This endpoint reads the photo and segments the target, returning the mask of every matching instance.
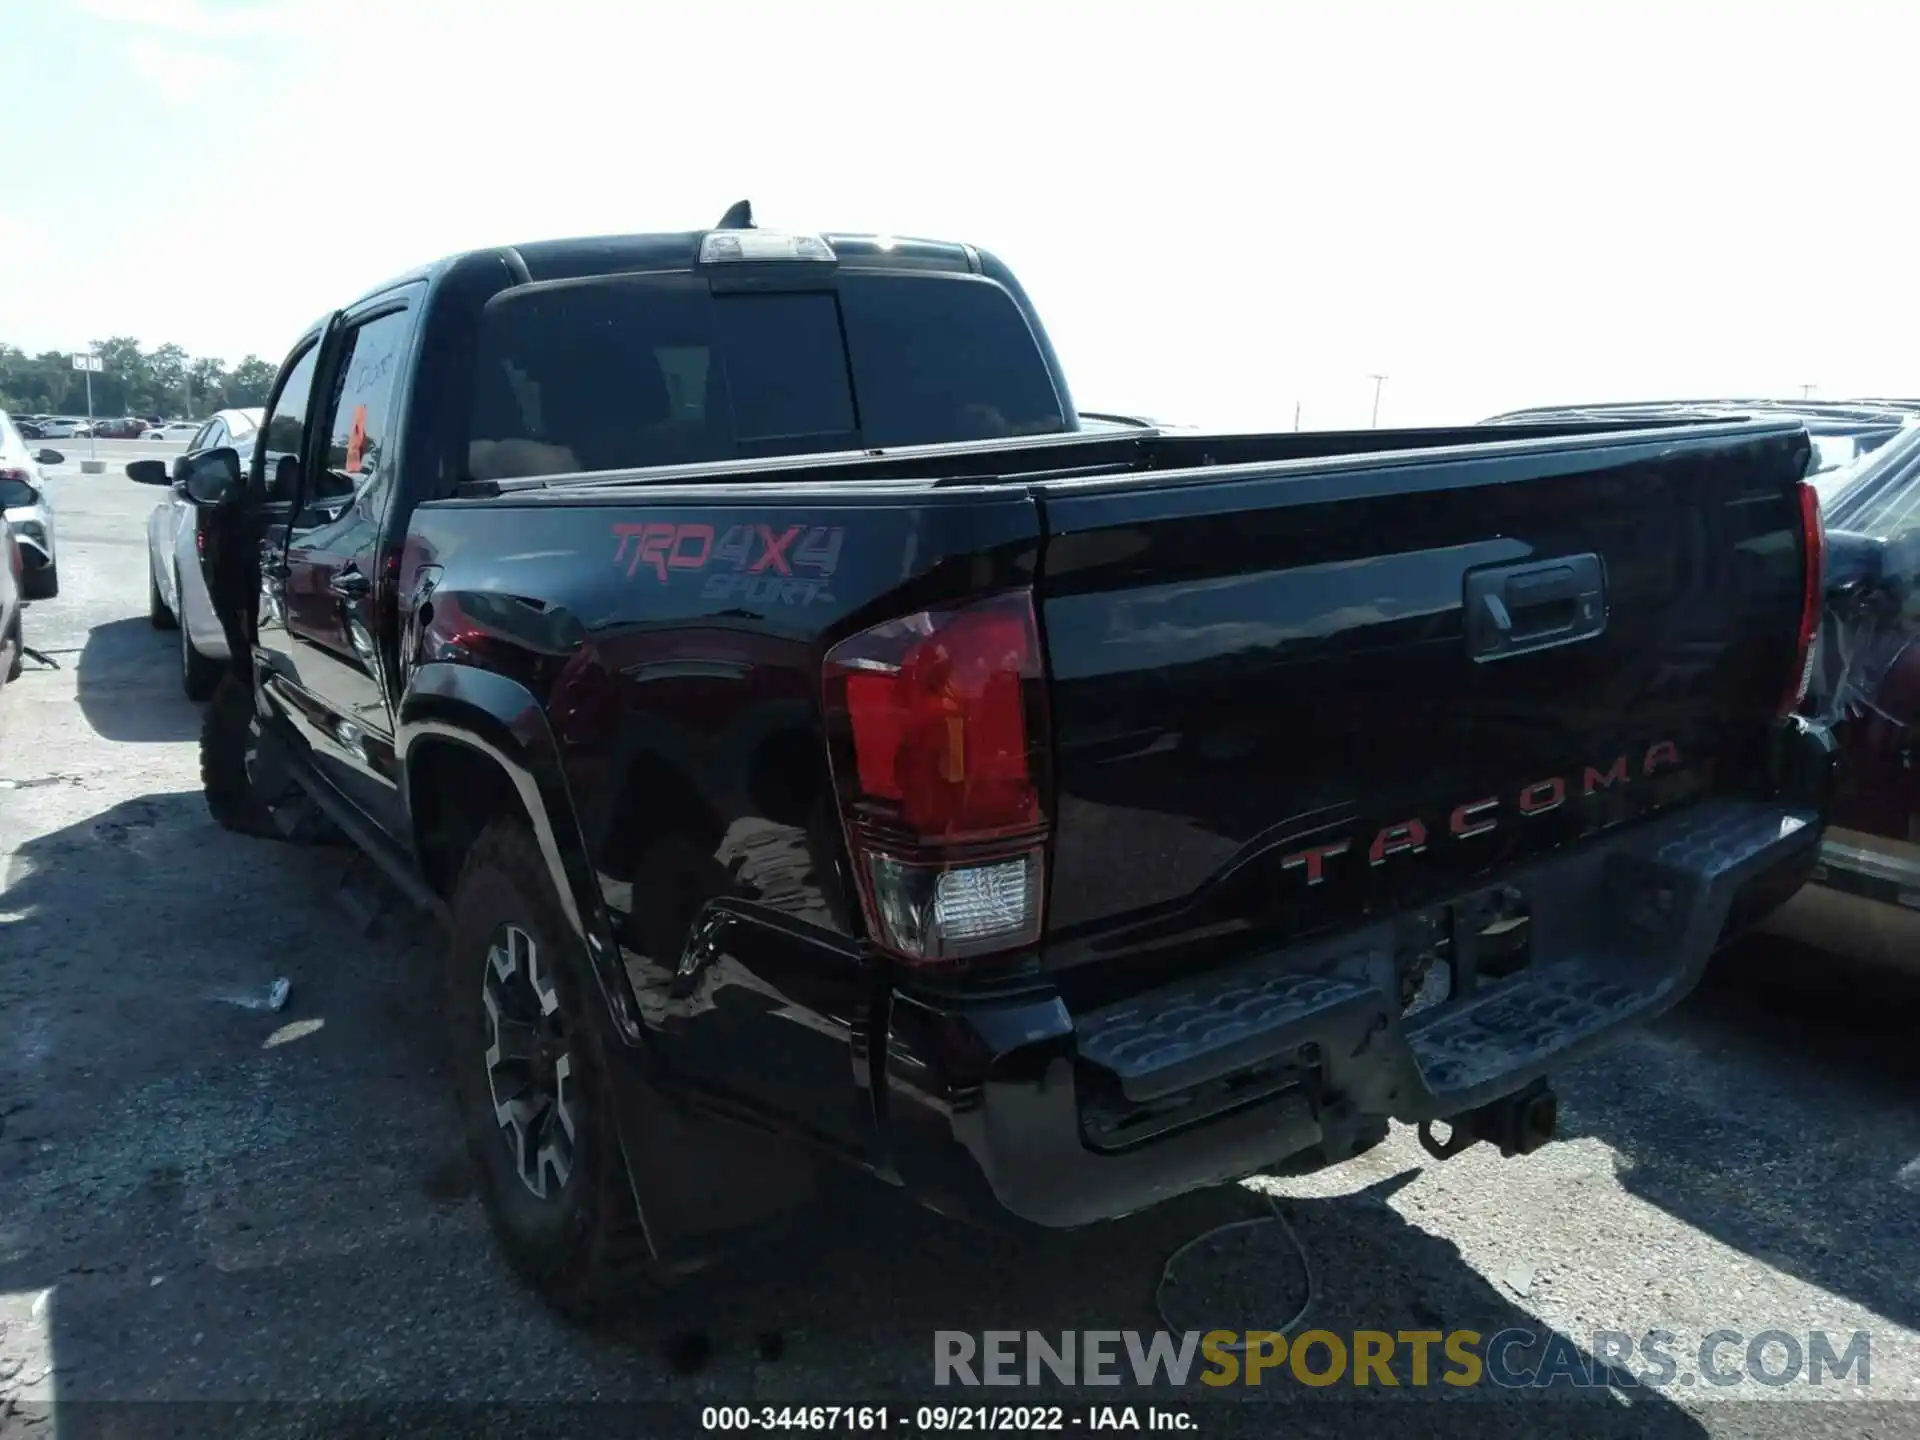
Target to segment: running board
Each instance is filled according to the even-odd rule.
[[[402,848],[370,823],[282,739],[263,727],[257,741],[271,750],[273,760],[283,767],[285,774],[317,809],[412,903],[442,925],[450,923],[450,908],[416,873]]]
[[[326,817],[331,820],[407,899],[442,925],[450,924],[450,911],[444,900],[436,894],[415,874],[398,846],[364,819],[355,808],[339,798],[325,779],[304,765],[290,765],[291,777]]]

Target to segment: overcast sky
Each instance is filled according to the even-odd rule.
[[[744,195],[767,227],[936,235],[993,248],[1020,274],[1047,322],[1083,408],[1129,409],[1209,425],[1312,428],[1367,423],[1376,373],[1385,373],[1381,424],[1468,420],[1532,402],[1709,394],[1920,394],[1913,207],[1900,186],[1920,125],[1912,81],[1920,5],[1609,3],[1068,3],[655,0],[0,0],[0,125],[9,158],[0,204],[0,338],[38,351],[122,332],[234,361],[249,351],[277,360],[300,327],[387,276],[454,249],[552,236],[707,226]]]

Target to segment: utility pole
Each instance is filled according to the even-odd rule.
[[[80,463],[82,472],[92,474],[102,473],[104,467],[98,458],[93,409],[92,373],[104,371],[104,363],[102,357],[89,351],[74,352],[72,359],[73,371],[85,373],[88,420],[88,459]]]
[[[1372,422],[1373,428],[1377,428],[1381,389],[1385,379],[1390,377],[1383,375],[1375,374],[1369,376],[1375,383],[1375,390],[1373,403]]]
[[[1293,428],[1296,433],[1301,429],[1301,402],[1297,400],[1295,409],[1294,424]]]
[[[1803,394],[1803,400],[1809,399],[1811,394],[1812,389],[1817,387],[1809,384],[1804,384],[1801,386]]]

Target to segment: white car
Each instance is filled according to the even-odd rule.
[[[166,497],[150,512],[147,525],[150,592],[150,620],[154,628],[179,632],[182,686],[190,700],[208,700],[226,668],[230,652],[225,633],[208,594],[199,552],[197,510],[184,496],[165,460],[149,459],[129,462],[127,476],[142,483],[168,486]],[[188,428],[186,451],[174,464],[214,448],[230,447],[240,451],[243,466],[252,459],[265,411],[254,408],[218,411],[210,420]]]
[[[85,420],[54,418],[39,422],[38,427],[43,438],[53,439],[62,438],[74,438],[90,432]]]
[[[55,451],[28,445],[6,413],[0,411],[0,513],[18,545],[22,567],[20,586],[22,598],[29,601],[56,598],[59,589],[53,507],[40,465],[59,463],[65,458]]]
[[[149,428],[142,435],[143,440],[182,441],[189,441],[193,439],[208,422],[169,422],[163,425]],[[225,414],[246,413],[248,412],[221,412]]]

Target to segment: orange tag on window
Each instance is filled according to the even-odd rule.
[[[351,429],[347,444],[344,470],[350,474],[358,473],[361,469],[366,440],[367,406],[362,404],[355,408]]]

